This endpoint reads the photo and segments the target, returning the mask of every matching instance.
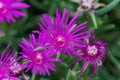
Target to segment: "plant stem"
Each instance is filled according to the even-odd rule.
[[[31,80],[35,80],[35,77],[33,73],[32,74]]]
[[[92,10],[90,13],[90,14],[92,21],[94,25],[95,29],[97,29],[97,23],[96,19],[95,14]]]

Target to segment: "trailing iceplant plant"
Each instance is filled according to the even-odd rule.
[[[53,71],[56,71],[54,62],[59,62],[62,60],[58,59],[57,59],[53,57],[54,53],[53,54],[52,50],[50,50],[47,48],[40,42],[39,41],[35,36],[36,35],[33,34],[29,35],[30,39],[30,42],[29,42],[24,38],[22,39],[22,43],[18,45],[22,48],[22,51],[19,53],[22,55],[21,58],[24,59],[24,63],[22,64],[25,64],[26,69],[25,72],[29,72],[27,71],[32,70],[32,71],[34,75],[32,76],[36,76],[36,75],[38,71],[40,75],[46,75],[46,74],[50,75],[50,73],[49,69]]]
[[[77,47],[83,46],[82,45],[82,40],[83,40],[89,37],[89,33],[93,32],[91,30],[81,31],[87,27],[87,22],[83,22],[82,24],[76,25],[76,20],[79,15],[79,13],[76,13],[72,19],[68,22],[68,21],[70,17],[70,12],[67,12],[66,7],[63,11],[62,16],[59,12],[57,8],[56,11],[56,15],[53,19],[53,23],[52,21],[48,15],[49,14],[43,14],[43,18],[40,18],[40,22],[38,24],[40,28],[40,31],[37,30],[33,31],[35,33],[36,31],[39,35],[40,36],[38,40],[42,43],[47,47],[53,50],[53,54],[54,53],[62,54],[63,52],[67,54],[68,56],[72,58],[72,55],[73,53],[77,55],[76,51],[75,51]],[[79,32],[80,31],[82,32]]]

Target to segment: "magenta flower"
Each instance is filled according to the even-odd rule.
[[[96,2],[94,1],[96,0],[80,0],[79,3],[80,3],[80,7],[77,9],[81,12],[82,11],[93,11],[97,8],[101,6],[101,4]]]
[[[25,65],[21,63],[20,65],[16,60],[17,59],[13,59],[14,63],[10,68],[10,73],[13,74],[15,74],[13,75],[17,77],[20,76],[23,69]],[[12,58],[11,57],[11,59],[12,59]]]
[[[26,62],[23,64],[26,64],[26,68],[28,68],[24,71],[27,72],[31,69],[32,69],[32,71],[34,74],[35,77],[37,72],[39,71],[40,76],[41,75],[45,75],[47,73],[49,76],[50,74],[50,73],[48,69],[53,70],[51,71],[56,71],[55,66],[53,63],[54,62],[58,62],[61,60],[51,57],[54,55],[50,52],[53,52],[49,50],[42,45],[41,42],[38,41],[36,37],[35,39],[35,37],[33,34],[29,36],[30,38],[31,43],[30,43],[25,39],[23,37],[22,42],[22,44],[18,45],[22,48],[22,52],[19,54],[22,54],[21,58],[22,56],[23,60],[24,58]]]
[[[78,61],[84,60],[84,63],[80,73],[80,76],[82,74],[88,64],[91,64],[92,66],[92,70],[91,68],[90,76],[96,69],[96,68],[102,65],[102,61],[106,58],[107,52],[106,45],[108,45],[101,40],[97,41],[94,41],[94,37],[92,35],[89,39],[89,41],[86,41],[83,47],[82,46],[80,50],[79,53],[80,51],[80,56],[78,58],[75,63],[80,62]]]
[[[8,52],[5,56],[5,54],[10,45],[8,45],[6,49],[1,53],[0,58],[0,80],[14,80],[12,79],[16,80],[20,80],[13,75],[15,74],[11,74],[10,66],[11,68],[14,64],[15,63],[13,59],[17,58],[14,56],[13,57],[14,51],[10,51],[12,50],[8,51]],[[17,67],[15,68],[13,69],[15,70],[17,68],[19,68]],[[18,57],[17,62],[19,59]],[[11,59],[11,57],[12,57],[12,58]]]
[[[71,20],[70,22],[68,21],[70,17],[70,13],[68,11],[68,14],[65,8],[62,15],[60,15],[59,11],[58,13],[58,8],[56,11],[56,16],[57,17],[53,18],[53,22],[48,15],[49,14],[43,14],[43,18],[45,19],[40,18],[40,23],[38,23],[40,27],[40,30],[42,31],[32,31],[35,32],[39,33],[40,38],[39,40],[45,45],[52,49],[54,52],[62,54],[63,51],[71,57],[72,57],[72,54],[70,53],[75,53],[76,51],[74,50],[78,47],[82,46],[81,44],[83,39],[87,38],[89,36],[88,34],[92,31],[88,30],[83,32],[82,30],[85,28],[86,28],[86,26],[87,22],[85,22],[76,26],[76,19],[79,15],[78,13],[76,14],[75,15]]]
[[[6,19],[9,24],[11,22],[9,21],[16,22],[16,19],[15,21],[14,17],[18,18],[26,15],[25,14],[25,13],[21,11],[19,11],[23,8],[27,8],[30,6],[27,4],[22,2],[22,0],[0,0],[0,22],[2,22]]]
[[[95,6],[94,1],[95,0],[80,0],[80,5],[81,9],[86,10],[84,11],[89,10],[93,10]]]

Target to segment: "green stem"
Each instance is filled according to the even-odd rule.
[[[57,61],[60,57],[60,53],[58,52],[56,57],[57,59]]]
[[[33,73],[32,74],[31,80],[35,80],[35,77]]]
[[[90,15],[94,25],[95,29],[97,29],[97,23],[95,15],[96,14],[92,11],[91,10]]]
[[[118,6],[118,4],[120,1],[120,0],[113,0],[112,2],[105,7],[101,9],[96,11],[96,15],[98,15],[99,16],[104,14],[108,12],[113,9],[117,4]]]

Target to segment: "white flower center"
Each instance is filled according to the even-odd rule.
[[[4,13],[3,14],[7,12],[7,11],[4,4],[1,2],[0,3],[0,13]]]
[[[90,7],[92,6],[88,3],[84,3],[83,2],[82,7],[84,7],[88,9],[92,8]]]
[[[64,37],[58,36],[55,42],[55,44],[59,47],[63,47],[65,45],[65,41]]]
[[[81,0],[81,7],[84,9],[88,9],[88,10],[92,8],[93,6],[93,0]]]
[[[43,58],[41,54],[39,53],[35,53],[32,58],[34,62],[34,63],[38,64],[42,64],[42,60]]]
[[[98,49],[97,49],[95,45],[91,46],[89,46],[87,47],[88,53],[88,54],[92,56],[97,54]]]
[[[0,8],[3,8],[3,3],[0,2]]]
[[[36,59],[39,59],[37,60],[42,59],[43,59],[41,55],[42,54],[38,54],[36,57]]]

